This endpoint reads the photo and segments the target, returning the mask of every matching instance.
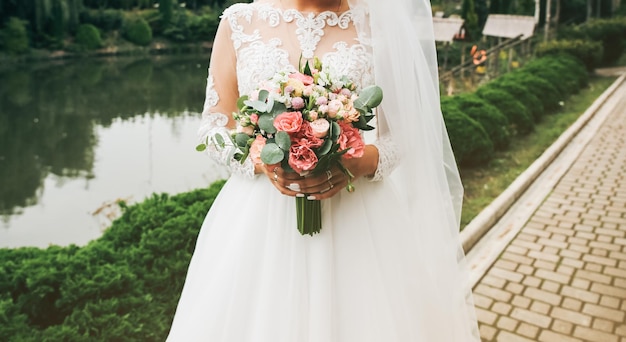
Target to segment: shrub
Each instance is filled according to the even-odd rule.
[[[455,157],[459,164],[469,166],[483,164],[490,160],[493,156],[493,145],[483,127],[477,122],[468,116],[462,113],[460,109],[454,105],[443,103],[442,110],[447,130]]]
[[[526,86],[504,79],[499,78],[494,81],[489,83],[484,87],[490,87],[494,89],[500,89],[505,91],[512,95],[516,99],[520,101],[528,110],[530,112],[531,116],[536,122],[540,120],[543,115],[545,110],[542,103]]]
[[[624,39],[626,36],[626,21],[624,17],[616,17],[609,19],[594,19],[577,26],[559,30],[559,38],[564,39],[583,39],[601,43],[603,47],[602,52],[601,65],[612,65],[618,60],[624,51]]]
[[[566,65],[561,61],[558,60],[564,56],[553,57],[555,56],[548,56],[533,60],[524,66],[523,70],[531,73],[546,80],[556,87],[562,100],[568,96],[576,93],[580,87],[579,79],[581,76],[576,74],[576,70],[568,70]]]
[[[139,204],[124,208],[124,214],[98,239],[83,247],[72,246],[66,247],[0,249],[0,329],[0,341],[165,341],[180,294],[197,235],[206,214],[224,182],[217,182],[207,189],[201,189],[174,196],[156,195]]]
[[[0,46],[10,54],[21,54],[27,52],[29,48],[29,44],[26,26],[27,22],[12,16],[6,23],[4,29],[0,30]]]
[[[504,149],[510,144],[510,135],[508,131],[508,120],[497,108],[475,95],[467,93],[456,96],[442,98],[442,103],[444,106],[453,105],[460,109],[460,111],[478,122],[484,129],[493,144],[495,149]]]
[[[138,17],[133,17],[128,19],[124,23],[124,37],[129,41],[137,45],[144,46],[149,45],[152,40],[152,31],[150,27],[146,21],[142,18]]]
[[[517,71],[500,76],[502,80],[516,83],[524,86],[531,92],[541,101],[546,112],[553,111],[559,108],[559,92],[554,86],[544,79],[537,76],[522,69]]]
[[[545,42],[541,42],[537,47],[535,51],[537,56],[540,57],[548,55],[558,55],[566,53],[576,57],[583,63],[588,71],[594,70],[600,63],[602,59],[603,49],[601,42],[577,39],[578,40],[557,40]]]
[[[216,12],[210,11],[199,16],[193,17],[190,23],[190,29],[193,35],[194,40],[199,41],[212,41],[215,36],[219,22],[219,14]]]
[[[78,27],[76,35],[76,42],[80,45],[90,50],[96,49],[102,47],[103,43],[100,34],[99,30],[94,26],[90,24],[83,24]]]
[[[530,132],[534,129],[534,122],[528,109],[519,101],[507,92],[503,90],[495,89],[488,87],[481,87],[475,92],[478,96],[498,108],[503,115],[508,118],[511,128],[510,130],[512,134],[526,134]]]

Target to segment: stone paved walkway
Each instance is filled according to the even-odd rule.
[[[557,341],[626,342],[626,98],[622,98],[585,149],[520,231],[474,288],[475,302],[483,341],[539,341],[546,342]]]

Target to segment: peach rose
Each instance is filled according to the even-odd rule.
[[[254,133],[254,127],[252,126],[242,126],[238,125],[236,131],[238,133],[244,133],[250,136],[252,136]]]
[[[290,147],[288,163],[293,169],[295,171],[301,174],[305,173],[314,169],[318,162],[318,159],[313,150],[307,147],[302,145],[295,144]]]
[[[340,123],[341,131],[338,141],[341,150],[350,149],[342,156],[347,159],[356,158],[362,157],[364,153],[364,149],[365,145],[359,132],[356,128],[349,124],[345,124]]]
[[[301,128],[303,121],[301,112],[286,112],[278,115],[274,120],[274,127],[279,131],[284,131],[290,133],[298,132]]]
[[[257,135],[255,140],[253,142],[250,147],[249,153],[252,160],[255,164],[262,164],[261,157],[260,157],[262,149],[266,144],[266,138],[260,135]]]
[[[330,127],[330,123],[325,119],[321,118],[323,119],[318,119],[311,122],[310,124],[312,131],[313,135],[319,138],[321,138],[325,137],[328,133]]]

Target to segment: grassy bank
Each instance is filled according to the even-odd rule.
[[[501,193],[553,143],[611,84],[616,79],[612,77],[590,77],[589,86],[567,100],[563,105],[562,109],[556,113],[543,117],[541,122],[537,123],[533,132],[525,136],[514,137],[508,150],[497,152],[493,160],[487,165],[474,168],[464,168],[460,171],[465,188],[465,194],[461,227],[466,225],[483,209],[488,205]]]

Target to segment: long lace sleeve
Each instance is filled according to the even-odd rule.
[[[378,110],[376,120],[376,130],[374,131],[376,134],[375,140],[370,143],[378,149],[379,158],[376,172],[370,180],[373,181],[379,181],[391,174],[398,164],[400,160],[400,155],[399,150],[391,135],[385,120],[385,116],[382,110]]]
[[[213,76],[209,73],[207,81],[206,99],[205,101],[201,124],[198,133],[199,143],[205,143],[207,147],[205,151],[209,156],[219,164],[227,166],[231,173],[241,175],[250,178],[254,178],[254,164],[249,157],[242,163],[232,158],[237,149],[232,142],[230,138],[231,130],[228,129],[229,117],[221,113],[211,111],[217,104],[219,100],[219,96],[214,87]],[[222,136],[223,146],[218,143],[217,135]]]
[[[242,163],[233,158],[237,148],[232,142],[230,138],[231,131],[235,129],[235,122],[229,114],[237,110],[236,105],[238,94],[236,64],[236,57],[230,36],[230,27],[224,18],[219,27],[214,42],[210,65],[208,73],[205,102],[202,114],[202,119],[198,134],[199,142],[206,144],[206,153],[219,164],[227,166],[231,173],[251,178],[255,177],[254,164],[249,157]],[[218,134],[222,138],[217,140]]]
[[[371,181],[379,181],[383,179],[390,174],[395,168],[398,164],[400,158],[397,146],[388,134],[381,136],[372,144],[378,149],[379,156],[378,165],[376,171],[374,175],[371,179]]]

